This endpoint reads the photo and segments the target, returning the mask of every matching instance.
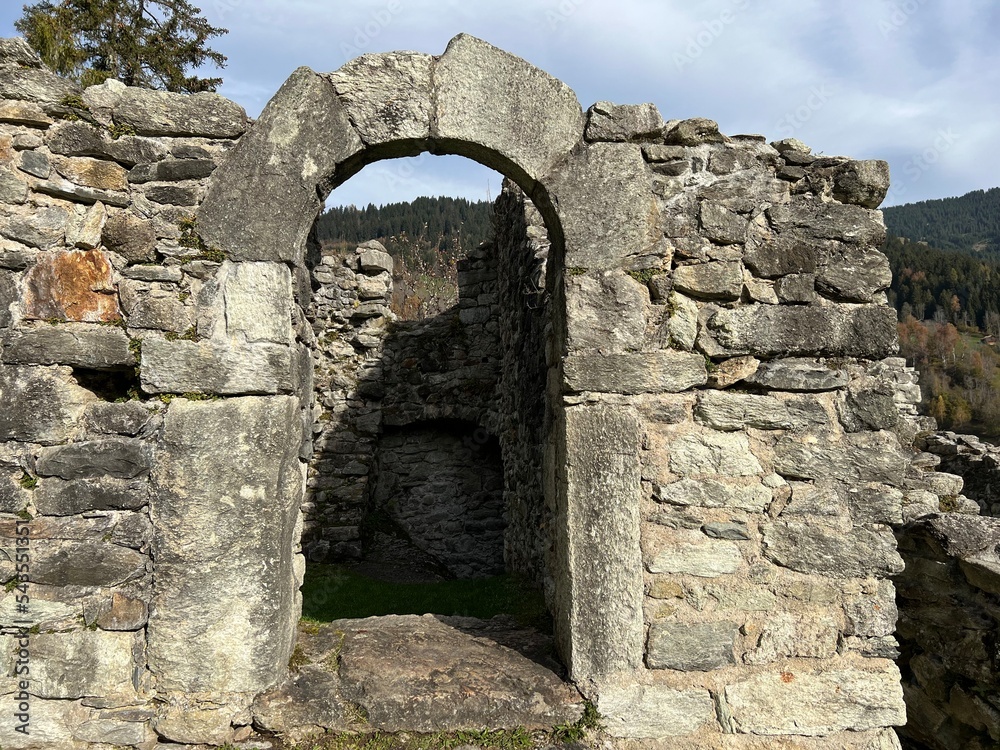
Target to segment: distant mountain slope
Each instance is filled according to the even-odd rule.
[[[412,239],[418,238],[444,251],[457,247],[473,249],[492,235],[492,202],[449,197],[418,197],[411,202],[386,204],[380,207],[370,204],[365,209],[352,206],[330,208],[320,215],[317,225],[317,235],[320,242],[328,241],[361,242],[372,239],[384,240],[389,238],[406,236]]]
[[[889,232],[898,237],[904,237],[916,242],[925,242],[940,250],[957,251],[1000,258],[1000,187],[987,190],[976,190],[960,197],[931,200],[884,209],[885,222]]]

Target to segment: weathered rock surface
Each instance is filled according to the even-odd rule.
[[[535,181],[539,180],[581,140],[584,127],[583,113],[575,94],[566,85],[523,60],[467,34],[461,34],[452,39],[434,69],[434,89],[436,97],[436,120],[432,135],[459,153],[509,174],[530,192]]]
[[[337,165],[362,150],[363,145],[331,83],[307,68],[300,68],[293,74],[269,103],[260,117],[214,174],[207,194],[198,212],[198,230],[209,245],[218,247],[232,260],[269,261],[297,261],[304,252],[306,238],[322,206],[316,184],[325,184]],[[259,211],[260,205],[270,205],[268,212]]]
[[[612,354],[582,353],[570,355],[565,361],[564,370],[567,387],[571,390],[583,391],[616,392],[629,394],[648,393],[679,392],[705,383],[708,378],[704,358],[696,354],[671,351],[643,353]]]
[[[78,386],[71,376],[70,368],[56,367],[0,366],[0,400],[5,406],[0,412],[0,441],[15,440],[31,443],[50,444],[62,442],[70,438],[86,406],[95,399],[93,394]]]
[[[2,361],[9,364],[66,365],[96,370],[114,370],[132,366],[136,363],[126,335],[121,329],[103,326],[76,324],[45,325],[8,331],[3,336]]]
[[[714,706],[710,693],[705,690],[677,690],[662,686],[630,684],[622,685],[606,685],[601,686],[597,707],[599,713],[605,718],[607,732],[614,737],[643,739],[673,737],[689,734],[714,721]]]
[[[843,529],[816,522],[778,521],[764,528],[765,556],[779,565],[804,573],[817,573],[836,578],[865,577],[883,577],[900,573],[904,567],[902,559],[896,550],[895,540],[887,527],[853,528],[848,537]]]
[[[429,732],[492,727],[543,728],[574,721],[582,714],[582,697],[550,670],[491,639],[486,623],[474,619],[411,615],[336,621],[322,627],[316,635],[301,633],[299,646],[309,663],[280,688],[259,698],[253,707],[256,720],[268,728],[299,732],[317,727],[343,730],[359,728],[358,714],[365,716],[364,727],[390,732],[401,731]],[[354,705],[359,709],[353,717],[337,706]]]
[[[152,466],[151,452],[145,444],[139,441],[124,439],[103,439],[44,448],[39,451],[35,467],[40,476],[53,476],[68,480],[107,476],[129,479],[145,474]]]
[[[906,717],[898,671],[890,662],[882,662],[880,671],[874,672],[846,669],[822,673],[796,672],[794,668],[780,673],[762,674],[726,687],[725,696],[738,731],[766,735],[824,735],[848,729],[856,731],[906,723]]]
[[[429,138],[434,105],[432,98],[432,73],[434,58],[430,55],[408,52],[363,55],[327,75],[363,141],[369,145],[385,145],[400,141]]]
[[[105,254],[95,250],[73,250],[42,254],[24,278],[24,316],[28,319],[51,321],[98,322],[115,322],[121,320],[112,277],[113,270]]]
[[[670,669],[688,671],[710,671],[735,663],[734,649],[737,627],[733,622],[716,622],[712,623],[653,623],[650,628],[647,656],[647,665],[652,669]]]
[[[723,352],[734,354],[751,354],[764,357],[813,355],[826,356],[847,356],[871,359],[880,359],[895,353],[897,345],[895,326],[896,314],[892,308],[871,306],[861,307],[838,306],[834,307],[754,305],[740,308],[720,310],[710,317],[702,335],[709,340],[703,344],[700,335],[699,345],[717,344]],[[715,356],[715,351],[708,351],[710,355]]]
[[[174,400],[166,411],[162,454],[153,472],[154,492],[151,504],[157,574],[148,633],[149,663],[161,690],[168,692],[259,692],[276,683],[292,652],[292,619],[285,614],[293,609],[292,532],[303,483],[296,459],[301,430],[296,399],[289,397],[247,397],[214,402]],[[217,450],[222,435],[226,435],[226,451]],[[188,574],[193,565],[202,572],[197,578]]]

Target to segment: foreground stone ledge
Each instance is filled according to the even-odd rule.
[[[870,660],[869,667],[882,671],[864,671],[848,667],[822,672],[799,671],[799,667],[790,664],[784,671],[760,674],[727,687],[724,692],[736,729],[741,732],[768,735],[794,735],[821,736],[847,730],[860,731],[905,724],[906,718],[899,672],[894,663],[883,660]]]

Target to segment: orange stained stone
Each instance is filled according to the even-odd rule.
[[[105,254],[97,250],[72,250],[41,253],[38,262],[25,275],[23,300],[25,318],[32,319],[83,322],[116,322],[122,320],[112,275],[113,270]]]

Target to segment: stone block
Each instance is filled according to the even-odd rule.
[[[95,250],[75,250],[41,253],[37,262],[25,275],[23,299],[24,317],[33,320],[84,322],[115,322],[121,320],[113,279],[113,269],[105,253]]]
[[[103,242],[108,249],[123,256],[130,263],[140,263],[153,261],[157,257],[155,251],[157,239],[151,222],[142,220],[128,212],[120,212],[110,216],[105,224],[102,235]]]
[[[36,699],[31,702],[29,732],[27,736],[16,731],[17,724],[12,720],[6,719],[0,723],[0,744],[7,750],[78,750],[80,743],[76,738],[76,730],[91,719],[93,712],[79,701],[51,700]],[[15,693],[0,696],[0,700],[8,704],[13,704]]]
[[[734,623],[722,621],[709,623],[652,623],[650,627],[647,654],[647,664],[650,669],[667,669],[683,671],[711,671],[736,663],[734,651],[738,626]]]
[[[102,240],[103,228],[106,222],[107,213],[104,205],[99,202],[92,205],[81,220],[71,223],[67,229],[66,241],[68,245],[87,251],[93,251],[99,247]]]
[[[28,195],[28,187],[26,182],[11,170],[5,168],[0,170],[0,203],[11,204],[22,204],[26,202]]]
[[[699,218],[703,235],[714,242],[723,245],[741,245],[746,242],[749,223],[747,219],[725,207],[709,201],[705,201],[701,203]],[[742,275],[740,275],[740,284],[742,287]]]
[[[845,528],[821,522],[779,521],[764,525],[764,556],[776,564],[802,573],[817,574],[838,578],[888,577],[902,572],[904,567],[903,561],[897,551],[895,538],[886,526]]]
[[[816,285],[816,277],[812,274],[790,274],[777,279],[774,289],[780,302],[787,304],[807,304],[815,301],[817,297],[815,289]]]
[[[654,487],[654,499],[671,505],[713,508],[727,508],[757,513],[763,513],[772,501],[772,491],[758,482],[750,484],[739,484],[724,482],[709,478],[691,479],[687,478],[670,484]]]
[[[121,329],[114,327],[68,323],[57,325],[46,325],[9,331],[3,335],[2,361],[11,364],[64,365],[96,370],[115,370],[134,366],[136,361],[129,347],[129,339]]]
[[[190,180],[199,180],[209,177],[215,170],[217,165],[214,160],[206,158],[196,159],[171,159],[150,163],[137,164],[127,175],[128,183],[133,184],[141,184],[149,182],[170,182]]]
[[[701,355],[691,353],[670,351],[617,354],[582,353],[569,355],[564,362],[564,374],[566,387],[573,391],[592,391],[630,394],[649,393],[680,392],[705,383],[707,379],[705,360]]]
[[[138,700],[131,678],[136,667],[133,661],[133,651],[139,646],[134,634],[84,630],[70,632],[32,635],[30,641],[31,693],[40,698],[70,700],[93,696],[114,700]],[[13,654],[10,648],[5,648],[4,655],[9,674],[13,667]],[[15,639],[8,636],[6,644],[11,645]]]
[[[78,386],[72,377],[69,368],[60,367],[0,366],[0,401],[4,405],[0,412],[0,441],[14,440],[31,443],[52,444],[68,440],[76,429],[84,410],[95,398],[92,393]]]
[[[84,122],[58,122],[47,132],[47,144],[52,153],[67,156],[85,156],[103,159],[111,159],[129,168],[141,163],[150,163],[165,158],[167,150],[163,144],[150,138],[127,136],[112,140],[104,131]]]
[[[692,300],[685,296],[675,292],[670,292],[668,306],[670,315],[666,322],[666,328],[670,346],[674,348],[690,352],[694,347],[697,336],[699,312],[697,304]]]
[[[130,479],[147,473],[152,465],[151,451],[147,444],[137,440],[122,438],[109,438],[41,448],[38,453],[35,465],[36,472],[41,476],[73,480],[106,476]]]
[[[732,477],[763,475],[763,467],[751,451],[749,441],[744,433],[722,433],[705,430],[680,437],[669,445],[671,470],[675,473],[684,476],[710,474]]]
[[[50,105],[59,105],[66,97],[79,95],[80,90],[77,85],[45,68],[32,68],[6,67],[0,77],[0,99],[20,100]]]
[[[48,154],[40,151],[25,151],[20,154],[18,167],[21,171],[44,180],[49,178],[52,168],[51,160]]]
[[[863,161],[850,161],[834,170],[833,181],[833,197],[844,203],[856,205],[875,210],[885,198],[890,185],[889,166],[887,162],[880,160],[865,160]]]
[[[386,272],[392,274],[394,266],[394,262],[392,257],[381,243],[375,240],[371,240],[362,244],[358,248],[361,252],[359,253],[358,262],[360,270],[366,273],[379,273]]]
[[[274,263],[225,263],[216,278],[222,289],[222,296],[225,307],[226,333],[230,339],[253,344],[258,342],[285,345],[295,342],[292,327],[292,286],[291,273],[286,265]]]
[[[791,203],[771,206],[766,212],[771,224],[780,234],[806,240],[831,240],[850,243],[861,246],[876,247],[881,245],[885,238],[885,228],[880,213],[856,206],[823,201],[813,197],[793,197]]]
[[[744,258],[744,263],[756,276],[768,279],[777,278],[790,274],[815,273],[817,266],[816,252],[813,244],[807,241],[788,237],[777,237],[748,245]]]
[[[567,277],[565,283],[566,307],[567,345],[570,350],[599,349],[604,353],[634,351],[645,343],[646,327],[646,310],[649,300],[648,292],[644,286],[620,270],[611,270]]]
[[[708,391],[700,394],[694,413],[697,420],[710,428],[725,431],[739,431],[749,427],[765,430],[787,429],[792,427],[792,422],[784,403],[771,396],[766,396],[717,391]]]
[[[84,423],[88,431],[104,434],[134,436],[138,434],[152,419],[153,413],[145,404],[137,401],[113,402],[97,401],[89,405],[86,411]]]
[[[875,247],[857,247],[849,245],[836,245],[823,252],[820,258],[816,280],[816,286],[824,294],[834,299],[856,302],[871,302],[877,293],[888,288],[892,279],[888,258]]]
[[[906,718],[899,673],[892,662],[880,662],[881,671],[862,671],[851,667],[818,673],[787,671],[760,674],[726,687],[724,694],[737,731],[767,736],[788,735],[821,736],[847,730],[858,731],[904,725]]]
[[[655,104],[649,103],[634,105],[616,105],[610,102],[602,101],[591,106],[587,113],[587,121],[584,138],[589,141],[633,142],[657,139],[662,136],[665,124],[659,111]]]
[[[711,695],[707,690],[678,690],[663,686],[632,684],[602,685],[598,691],[597,709],[603,718],[608,734],[614,737],[633,739],[654,739],[676,737],[692,734],[704,726],[714,723],[715,716],[714,705]]]
[[[292,397],[249,397],[212,401],[173,400],[167,409],[161,454],[155,469],[151,517],[155,530],[153,552],[158,565],[148,631],[149,664],[161,693],[258,693],[272,686],[285,674],[299,614],[295,611],[292,537],[304,483],[297,459],[301,431],[298,400]],[[220,436],[225,436],[225,451],[219,451]]]
[[[226,395],[291,393],[294,389],[292,351],[290,347],[268,343],[232,347],[218,341],[168,341],[164,339],[150,337],[142,343],[141,381],[143,390],[149,393],[201,393]]]
[[[36,209],[26,216],[16,215],[5,217],[0,221],[0,232],[3,236],[28,246],[45,249],[62,243],[65,237],[66,228],[70,218],[70,213],[62,208],[50,207]]]
[[[718,124],[714,121],[706,118],[689,118],[667,127],[663,142],[669,145],[694,146],[709,143],[723,143],[728,139],[719,132]]]
[[[145,576],[149,559],[137,551],[108,542],[65,540],[49,540],[45,544],[37,545],[32,555],[30,577],[32,583],[49,586],[113,587]],[[0,538],[0,548],[14,560],[14,540]]]
[[[656,254],[656,248],[663,236],[659,223],[659,210],[649,187],[651,173],[638,145],[603,143],[595,143],[574,152],[546,181],[558,207],[558,214],[566,239],[565,267],[595,270],[619,267],[625,258]]]
[[[783,437],[775,447],[774,466],[776,472],[787,478],[798,479],[833,479],[849,482],[874,482],[897,486],[901,484],[908,462],[893,434],[883,433],[862,433],[846,436],[842,443],[825,442],[807,443],[790,436]]]
[[[344,106],[363,141],[370,146],[390,146],[399,142],[427,139],[430,135],[431,123],[434,107],[432,73],[435,63],[434,56],[412,52],[396,52],[380,54],[365,54],[347,63],[335,72],[326,75]]]
[[[101,160],[85,157],[63,157],[55,160],[54,166],[56,171],[62,176],[75,184],[96,189],[121,192],[128,189],[125,170],[115,162]]]
[[[846,600],[844,607],[847,623],[844,634],[870,638],[892,635],[895,631],[898,616],[895,588],[892,581],[879,581],[878,591],[873,594],[855,596]]]
[[[431,135],[466,156],[507,174],[531,193],[534,185],[582,139],[584,127],[583,113],[575,95],[568,86],[521,59],[467,34],[460,34],[453,39],[434,67],[434,91],[436,106]]]
[[[565,444],[566,480],[558,511],[565,519],[566,536],[557,540],[557,556],[566,567],[556,595],[557,636],[574,680],[640,667],[643,648],[643,582],[639,535],[639,496],[641,491],[639,457],[640,423],[631,410],[596,405],[571,407],[565,410]]]
[[[772,390],[806,392],[837,390],[847,386],[850,379],[849,373],[821,360],[797,358],[788,358],[762,362],[754,373],[746,378],[748,383]]]
[[[699,335],[699,347],[704,339],[719,346],[721,350],[735,355],[748,354],[765,357],[814,355],[856,357],[870,359],[882,359],[895,353],[898,347],[895,310],[885,306],[793,306],[753,305],[739,308],[718,310],[708,319],[706,329]]]
[[[321,200],[317,188],[332,176],[336,166],[362,151],[364,145],[351,124],[347,111],[328,80],[303,67],[293,73],[269,103],[254,125],[213,174],[206,196],[198,212],[198,230],[207,244],[218,248],[234,261],[301,261],[307,237],[321,208]]]
[[[744,660],[749,664],[762,665],[789,658],[803,658],[830,659],[836,656],[840,631],[839,623],[831,613],[796,613],[782,612],[769,616],[759,627],[759,636],[754,647],[747,653]]]
[[[218,94],[207,92],[184,94],[134,87],[126,87],[115,81],[84,91],[84,101],[100,96],[102,105],[106,101],[113,102],[113,116],[116,124],[131,126],[139,136],[199,137],[222,139],[236,139],[247,130],[247,115],[240,106]]]
[[[103,477],[68,481],[53,477],[41,479],[33,495],[33,502],[41,515],[69,516],[96,511],[119,510],[136,510],[148,504],[150,499],[149,485],[144,481],[136,479],[131,480],[111,477]]]
[[[743,271],[740,262],[710,262],[700,264],[681,266],[675,269],[672,276],[675,289],[699,298],[725,300],[733,301],[739,299],[743,288]]]
[[[743,566],[743,558],[738,545],[732,542],[712,539],[699,532],[682,531],[664,535],[658,546],[659,550],[650,556],[646,568],[651,573],[658,574],[675,573],[692,575],[704,578],[712,578],[735,573]]]

